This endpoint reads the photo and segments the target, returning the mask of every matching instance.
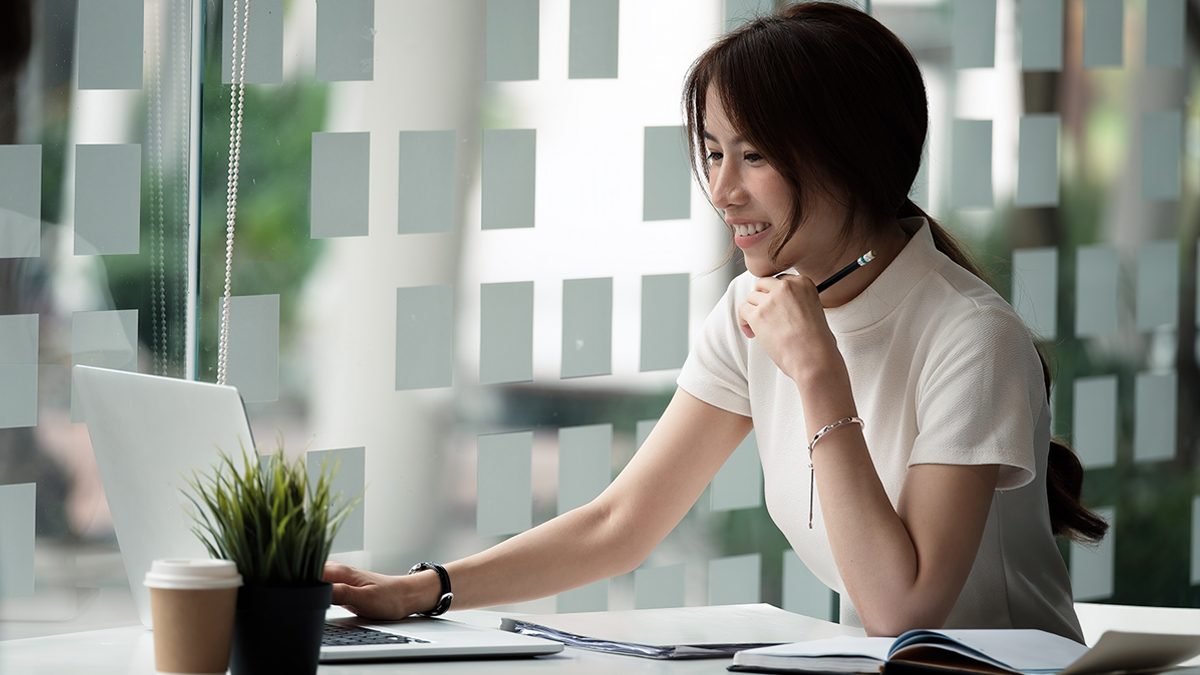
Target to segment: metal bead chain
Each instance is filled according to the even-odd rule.
[[[152,187],[151,197],[153,276],[152,282],[153,294],[151,319],[152,323],[154,372],[158,375],[166,375],[166,342],[165,263],[163,255],[164,223],[163,153],[162,110],[162,3],[155,3],[154,14],[154,75],[151,131]]]
[[[245,78],[245,59],[250,0],[245,0],[244,16],[240,16],[241,34],[239,45],[238,33],[240,0],[233,0],[232,60],[231,79],[233,80],[230,101],[230,149],[227,182],[227,217],[225,278],[218,349],[218,364],[217,383],[222,385],[226,383],[228,359],[229,316],[231,296],[232,260],[237,201]]]
[[[175,0],[173,15],[175,25],[173,33],[176,43],[171,51],[175,61],[174,99],[178,106],[176,117],[178,125],[175,148],[179,161],[178,174],[175,181],[174,217],[178,220],[173,243],[175,270],[171,312],[178,320],[174,323],[175,340],[167,340],[171,349],[168,364],[175,363],[182,374],[187,378],[185,345],[187,341],[189,315],[186,310],[190,280],[188,247],[190,210],[188,187],[188,180],[190,165],[190,123],[188,105],[190,98],[190,63],[182,46],[191,42],[184,39],[190,28],[190,0]]]

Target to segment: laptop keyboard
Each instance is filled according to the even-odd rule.
[[[420,643],[429,643],[426,640],[363,627],[347,626],[326,622],[322,642],[322,646],[351,646]]]

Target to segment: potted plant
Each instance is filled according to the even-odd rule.
[[[214,558],[234,561],[245,582],[238,595],[230,669],[234,675],[256,675],[260,673],[316,673],[325,614],[331,600],[332,586],[322,581],[323,567],[338,529],[362,496],[348,502],[340,494],[330,495],[330,483],[338,467],[322,466],[320,475],[310,481],[302,455],[289,462],[280,444],[271,454],[260,456],[243,449],[240,462],[222,451],[210,474],[195,472],[187,482],[194,494],[186,494],[195,507],[193,530]]]

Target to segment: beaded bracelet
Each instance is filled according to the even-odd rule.
[[[859,416],[850,416],[837,421],[822,428],[816,433],[807,447],[809,457],[810,479],[810,494],[809,529],[812,529],[814,505],[813,499],[815,480],[815,472],[813,467],[812,456],[813,449],[817,442],[826,434],[846,424],[857,424],[861,427],[865,428],[865,423]]]

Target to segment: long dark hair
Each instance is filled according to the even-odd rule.
[[[708,166],[703,157],[706,103],[711,89],[719,97],[732,126],[786,180],[795,198],[785,226],[786,235],[770,250],[773,258],[802,225],[812,190],[823,190],[846,207],[847,215],[840,235],[847,242],[856,223],[886,223],[895,218],[921,216],[927,219],[935,246],[956,263],[982,279],[986,279],[961,246],[941,226],[907,197],[919,169],[928,122],[926,93],[920,70],[904,43],[876,20],[855,8],[831,2],[804,2],[790,5],[778,14],[762,17],[723,37],[694,63],[684,86],[683,103],[693,170],[703,186],[707,184]],[[1046,478],[1052,533],[1080,541],[1099,541],[1109,525],[1080,503],[1084,469],[1070,447],[1056,439],[1050,445]],[[1040,357],[1048,398],[1051,380],[1045,357]]]

